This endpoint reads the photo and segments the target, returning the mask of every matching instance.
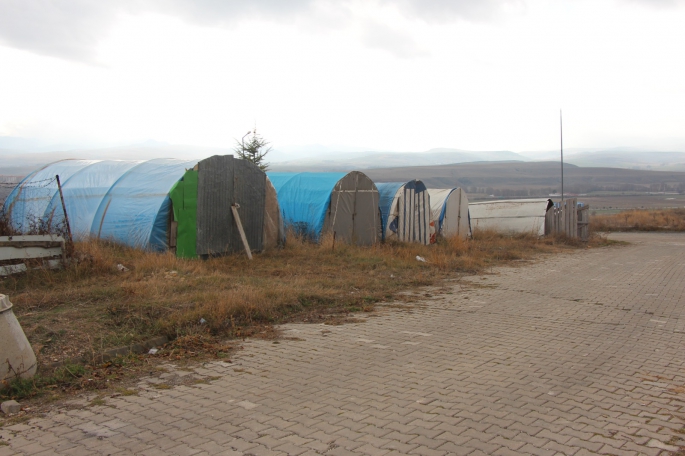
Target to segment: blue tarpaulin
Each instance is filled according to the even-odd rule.
[[[299,234],[305,235],[313,240],[318,241],[321,235],[327,210],[330,204],[331,193],[337,182],[347,174],[343,173],[278,173],[270,172],[266,174],[276,190],[282,214],[286,227],[292,229]]]
[[[89,236],[112,240],[129,246],[154,250],[163,250],[167,248],[167,231],[170,207],[169,191],[184,174],[186,169],[194,166],[198,160],[155,159],[150,161],[84,160],[64,160],[50,164],[32,173],[15,188],[5,201],[4,210],[9,216],[14,227],[26,233],[38,222],[57,224],[64,219],[56,182],[49,180],[59,175],[62,184],[66,207],[74,239],[84,239]]]

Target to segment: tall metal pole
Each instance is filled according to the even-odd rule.
[[[560,108],[560,130],[561,152],[561,200],[563,203],[564,199],[564,179],[563,156],[563,128],[562,115],[562,111]]]
[[[55,175],[59,193],[62,207],[65,219],[66,227],[70,243],[74,241],[73,240],[69,221],[65,204],[63,195],[62,188],[59,175]]]

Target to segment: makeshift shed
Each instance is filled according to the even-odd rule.
[[[462,238],[468,238],[471,234],[471,230],[469,218],[469,205],[466,193],[462,188],[452,188],[450,189],[428,189],[430,200],[432,217],[437,235],[444,237],[458,236]]]
[[[415,242],[427,245],[431,242],[431,230],[430,226],[431,220],[430,197],[425,185],[419,179],[403,183],[381,183],[377,184],[380,195],[380,206],[384,240],[396,240],[404,242]]]
[[[3,209],[14,228],[21,232],[28,232],[38,226],[55,227],[64,223],[64,216],[55,176],[59,175],[72,234],[77,241],[92,238],[106,239],[133,247],[157,251],[163,251],[180,243],[183,247],[180,257],[196,256],[188,246],[196,242],[194,229],[196,221],[198,184],[209,182],[210,189],[217,185],[217,189],[206,192],[210,199],[204,207],[215,205],[216,210],[224,210],[230,195],[239,195],[230,202],[247,202],[240,211],[251,230],[245,233],[256,249],[262,249],[267,188],[265,174],[243,164],[237,165],[238,173],[224,176],[224,181],[231,183],[230,188],[240,188],[227,196],[215,197],[222,192],[216,182],[216,173],[231,168],[224,163],[241,162],[229,156],[214,158],[216,169],[198,173],[199,165],[197,160],[156,159],[145,161],[94,160],[64,160],[47,165],[31,173],[15,187],[6,200]],[[181,221],[175,220],[170,192],[177,188],[179,180],[183,180],[182,190]],[[211,225],[204,239],[217,239],[222,243],[226,232],[233,234],[233,225]],[[235,242],[229,242],[213,254],[235,251]],[[260,225],[259,233],[254,233],[253,222]],[[273,216],[278,220],[278,208],[272,208]],[[232,222],[232,218],[224,217],[224,223]],[[255,213],[261,211],[262,223]],[[207,211],[199,213],[207,218]],[[180,236],[177,227],[181,225]]]
[[[510,233],[531,233],[541,236],[545,235],[545,218],[547,211],[554,205],[550,199],[522,199],[516,200],[482,201],[484,202],[469,203],[469,209],[472,227],[474,231],[478,229],[490,229],[501,232]]]
[[[354,171],[349,173],[267,173],[277,192],[279,203],[286,227],[315,241],[319,241],[323,233],[334,233],[337,240],[356,245],[370,245],[380,240],[381,221],[378,207],[379,201],[379,193],[373,182],[363,173]]]
[[[210,157],[199,162],[193,169],[187,170],[180,181],[171,189],[170,194],[173,205],[173,221],[171,226],[170,243],[176,250],[178,256],[191,258],[196,256],[207,257],[245,250],[240,231],[241,227],[250,251],[259,251],[276,246],[283,236],[279,207],[273,187],[262,170],[254,164],[246,160],[236,159],[229,155]]]

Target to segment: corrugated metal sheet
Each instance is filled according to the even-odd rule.
[[[234,168],[234,203],[239,205],[238,212],[250,249],[254,251],[263,251],[263,241],[266,192],[266,174],[257,166],[249,161],[237,159],[233,160]],[[243,248],[239,233],[233,224],[232,251],[242,250]]]
[[[241,223],[251,251],[262,251],[264,246],[264,229],[266,194],[266,174],[254,164],[246,160],[236,159],[229,155],[225,156],[214,156],[198,162],[197,231],[197,255],[218,255],[243,251],[244,247],[231,209],[231,205],[237,205]],[[277,205],[271,209],[278,211]],[[275,214],[272,218],[278,218]]]
[[[231,251],[231,246],[235,243],[232,238],[235,224],[231,210],[231,206],[235,198],[234,189],[234,161],[232,156],[213,156],[198,163],[197,230],[197,238],[196,251],[198,255],[216,255]]]
[[[491,229],[502,232],[511,233],[533,233],[542,237],[545,233],[545,218],[546,212],[552,205],[551,199],[524,199],[520,200],[505,200],[470,203],[469,207],[472,229]]]

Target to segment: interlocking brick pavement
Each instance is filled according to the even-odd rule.
[[[60,409],[26,423],[0,428],[0,456],[18,454],[263,455],[339,455],[351,454],[474,455],[491,454],[582,455],[586,454],[645,455],[667,454],[684,444],[685,400],[685,234],[617,234],[632,245],[595,249],[549,257],[535,263],[496,269],[494,274],[449,282],[447,289],[420,289],[414,293],[421,300],[412,307],[382,305],[362,323],[333,326],[291,324],[282,327],[285,337],[278,342],[250,339],[233,363],[211,362],[198,367],[194,376],[207,378],[209,382],[155,390],[153,378],[141,381],[139,395],[110,398],[105,406]],[[188,375],[169,366],[171,377]]]

